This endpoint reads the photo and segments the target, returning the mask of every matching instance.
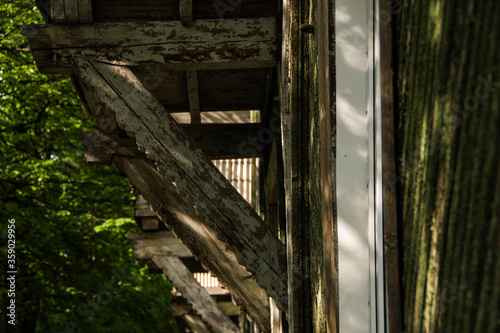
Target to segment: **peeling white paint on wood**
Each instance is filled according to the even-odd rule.
[[[202,318],[215,332],[222,333],[239,332],[238,328],[223,311],[216,302],[196,280],[193,275],[182,262],[179,258],[170,256],[156,255],[151,258],[158,267],[162,269],[165,275],[183,295],[184,298],[190,302],[195,310]]]
[[[109,23],[98,23],[82,25],[70,25],[52,24],[23,26],[23,31],[29,41],[32,52],[38,67],[43,73],[62,72],[70,65],[72,57],[79,57],[119,65],[135,65],[156,63],[169,64],[171,70],[186,70],[232,68],[248,68],[271,67],[276,64],[275,58],[277,50],[275,18],[255,18],[253,19],[204,20],[197,20],[186,26],[180,21]]]
[[[131,183],[145,198],[163,221],[168,221],[169,226],[177,236],[190,250],[194,257],[216,275],[231,293],[234,301],[257,322],[264,332],[270,332],[270,314],[268,298],[265,292],[254,279],[243,279],[251,274],[239,264],[233,252],[227,250],[226,246],[198,215],[197,209],[178,194],[176,186],[172,183],[172,179],[160,174],[152,161],[127,157],[115,157],[112,164],[122,173],[128,177]],[[209,217],[215,220],[220,217],[208,211]],[[234,233],[234,238],[238,237],[238,230],[228,230]]]
[[[192,25],[186,26],[180,21],[130,22],[108,22],[80,25],[57,25],[53,24],[27,25],[23,26],[24,32],[29,39],[30,47],[34,49],[47,49],[100,47],[174,44],[181,43],[201,44],[206,43],[250,42],[269,41],[276,41],[275,33],[276,27],[275,18],[252,18],[248,19],[223,19],[195,20]]]
[[[82,81],[94,86],[96,95],[108,109],[115,111],[117,122],[126,130],[136,133],[136,139],[140,149],[153,156],[160,171],[174,180],[179,193],[197,207],[198,214],[203,215],[205,211],[214,211],[216,215],[222,217],[215,221],[205,217],[205,221],[227,245],[230,250],[235,251],[238,261],[254,274],[258,282],[276,301],[281,310],[286,310],[286,269],[284,245],[271,232],[249,204],[241,196],[205,155],[182,130],[161,105],[142,85],[132,73],[126,68],[81,60],[77,60],[77,70]],[[239,237],[235,237],[231,230],[238,230]]]

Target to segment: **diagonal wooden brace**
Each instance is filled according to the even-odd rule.
[[[159,173],[174,184],[178,196],[186,199],[186,205],[190,206],[198,220],[202,222],[207,232],[225,243],[227,249],[235,254],[238,262],[251,272],[258,283],[274,299],[281,310],[287,311],[286,262],[285,247],[271,232],[249,204],[244,200],[225,177],[218,170],[161,105],[143,86],[128,68],[84,60],[76,58],[74,70],[83,84],[93,91],[96,97],[106,108],[115,112],[116,119],[121,128],[135,134],[139,149],[155,160]],[[148,196],[141,191],[156,211],[165,203],[154,195]],[[199,245],[185,243],[191,249]],[[227,272],[218,275],[223,279]],[[124,172],[131,178],[131,173]]]

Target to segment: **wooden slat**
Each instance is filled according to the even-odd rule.
[[[181,257],[192,257],[192,255],[184,244],[182,244],[178,238],[170,231],[159,231],[155,232],[138,234],[129,234],[128,238],[133,251],[134,258],[138,260],[148,260],[152,259],[154,255],[165,255]]]
[[[143,231],[156,231],[160,230],[160,222],[158,218],[156,217],[143,217],[142,219],[141,217],[141,222],[140,226]]]
[[[83,23],[89,23],[93,21],[92,12],[92,0],[78,0],[78,5],[79,21]]]
[[[159,267],[163,269],[164,274],[183,295],[184,298],[190,302],[195,310],[212,329],[214,332],[227,333],[238,333],[239,329],[222,310],[211,296],[207,292],[196,280],[193,275],[185,266],[179,258],[167,256],[157,255],[152,258],[153,262]]]
[[[180,16],[181,21],[186,22],[191,22],[193,19],[193,0],[180,0],[179,8]]]
[[[65,22],[66,17],[65,14],[65,5],[64,0],[51,0],[50,2],[51,10],[51,14],[52,20],[54,23],[58,23]]]
[[[236,303],[247,311],[265,332],[269,332],[269,325],[270,315],[267,295],[254,279],[241,279],[249,275],[248,271],[239,264],[233,252],[227,250],[224,242],[218,239],[213,230],[208,227],[201,217],[197,208],[187,202],[180,196],[176,187],[170,178],[160,174],[152,161],[126,157],[115,157],[112,164],[122,173],[128,177],[131,183],[144,197],[151,205],[163,221],[167,221],[169,226],[188,248],[193,255],[222,282],[231,293]],[[237,230],[233,228],[234,237],[238,237]],[[215,219],[215,215],[210,216]]]
[[[239,308],[232,302],[218,302],[218,304],[226,315],[231,316],[238,316],[239,314]]]
[[[276,41],[275,30],[276,26],[274,18],[257,18],[253,19],[209,20],[198,20],[186,27],[181,21],[118,23],[98,23],[87,25],[24,25],[23,30],[28,39],[39,69],[43,72],[56,71],[58,67],[69,67],[72,57],[83,57],[119,65],[135,65],[156,63],[169,64],[173,70],[202,69],[271,67],[275,65]],[[51,52],[39,52],[43,50]]]
[[[199,101],[198,81],[197,72],[193,70],[186,71],[186,77],[188,93],[189,105],[190,112],[191,118],[191,124],[201,124],[200,106]]]
[[[78,4],[78,0],[64,0],[65,19],[64,22],[67,23],[74,23],[79,22]]]

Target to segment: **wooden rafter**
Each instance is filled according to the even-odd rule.
[[[179,239],[174,235],[172,231],[156,231],[156,232],[137,234],[129,234],[128,238],[133,251],[134,258],[138,260],[151,260],[155,255],[184,257],[192,257],[191,253],[185,245],[181,243]]]
[[[216,302],[200,284],[196,280],[193,275],[182,262],[180,259],[174,256],[156,255],[151,258],[155,264],[163,270],[164,274],[173,284],[176,288],[182,292],[184,298],[190,302],[195,310],[210,327],[217,333],[235,333],[240,332],[238,328],[223,311]]]
[[[275,18],[253,18],[249,19],[197,20],[186,26],[180,21],[101,23],[81,25],[70,25],[52,24],[23,26],[24,33],[28,38],[32,52],[38,67],[42,73],[68,73],[72,57],[80,57],[118,65],[136,65],[156,63],[166,64],[173,70],[241,68],[272,67],[276,64],[275,57],[277,48],[275,31],[276,27]]]
[[[193,0],[180,0],[179,7],[180,17],[181,21],[185,22],[189,22],[193,21]]]
[[[253,277],[276,302],[282,311],[286,311],[287,305],[286,270],[284,245],[271,232],[249,204],[245,201],[205,155],[138,80],[127,68],[82,60],[76,60],[74,69],[83,83],[92,88],[95,95],[107,109],[113,110],[120,127],[136,135],[137,145],[154,159],[159,171],[167,180],[164,185],[160,186],[161,192],[144,193],[144,189],[140,191],[159,215],[163,206],[174,200],[186,199],[185,205],[190,212],[178,214],[187,216],[186,224],[191,223],[194,216],[199,224],[192,232],[199,233],[202,226],[204,232],[198,236],[206,241],[211,237],[225,243],[224,248],[234,253],[237,261],[253,274]],[[115,158],[112,163],[130,178],[132,183],[136,182],[151,192],[150,186],[158,186],[158,179],[136,178],[144,176],[146,166],[136,169],[138,163],[148,162],[140,159],[130,165],[130,159],[120,159]],[[176,183],[170,194],[173,198],[158,200],[163,194],[167,185],[172,186],[172,182]],[[219,265],[231,253],[226,251],[226,255],[210,258],[214,265]],[[195,251],[201,244],[194,242],[189,243],[173,229],[191,250]],[[244,280],[245,275],[239,275],[232,283],[237,284]],[[225,270],[223,274],[215,273],[222,278],[235,274]],[[247,303],[254,302],[246,298]],[[122,165],[117,165],[119,159]],[[191,237],[185,234],[185,239]]]

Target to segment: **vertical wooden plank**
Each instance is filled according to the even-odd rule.
[[[189,104],[191,119],[191,124],[201,124],[201,120],[199,100],[198,82],[197,71],[193,70],[186,71],[186,75],[188,94]]]
[[[304,227],[307,225],[306,206],[307,195],[305,191],[304,176],[302,167],[305,160],[301,154],[307,153],[300,137],[305,134],[301,130],[301,113],[307,114],[307,107],[305,91],[301,91],[302,81],[307,79],[301,75],[303,70],[301,43],[298,27],[300,23],[301,3],[297,0],[284,0],[283,5],[283,30],[280,89],[281,97],[281,120],[283,153],[286,220],[287,275],[288,279],[288,310],[287,314],[290,332],[307,332],[312,331],[310,315],[311,311],[309,281],[306,274],[309,262],[308,257],[307,231]]]
[[[61,23],[65,22],[66,17],[65,16],[65,4],[64,0],[52,0],[50,4],[51,6],[51,11],[52,21],[55,23]]]
[[[180,0],[179,8],[180,12],[180,17],[181,21],[186,22],[192,21],[193,19],[193,5],[192,0]]]
[[[78,0],[64,0],[65,19],[65,23],[75,23],[79,22],[78,5]]]
[[[89,23],[93,21],[92,12],[92,0],[78,0],[78,9],[79,21],[82,23]]]
[[[394,111],[393,81],[392,58],[392,25],[390,21],[380,27],[380,83],[382,115],[382,154],[383,176],[383,213],[384,235],[384,249],[386,300],[386,309],[387,327],[388,333],[398,333],[403,330],[402,325],[399,270],[398,232],[397,219],[396,184],[391,181],[395,179],[396,171],[395,144]],[[391,3],[387,0],[383,0],[380,4],[380,10],[390,7]],[[391,15],[387,15],[387,19],[391,21]]]

